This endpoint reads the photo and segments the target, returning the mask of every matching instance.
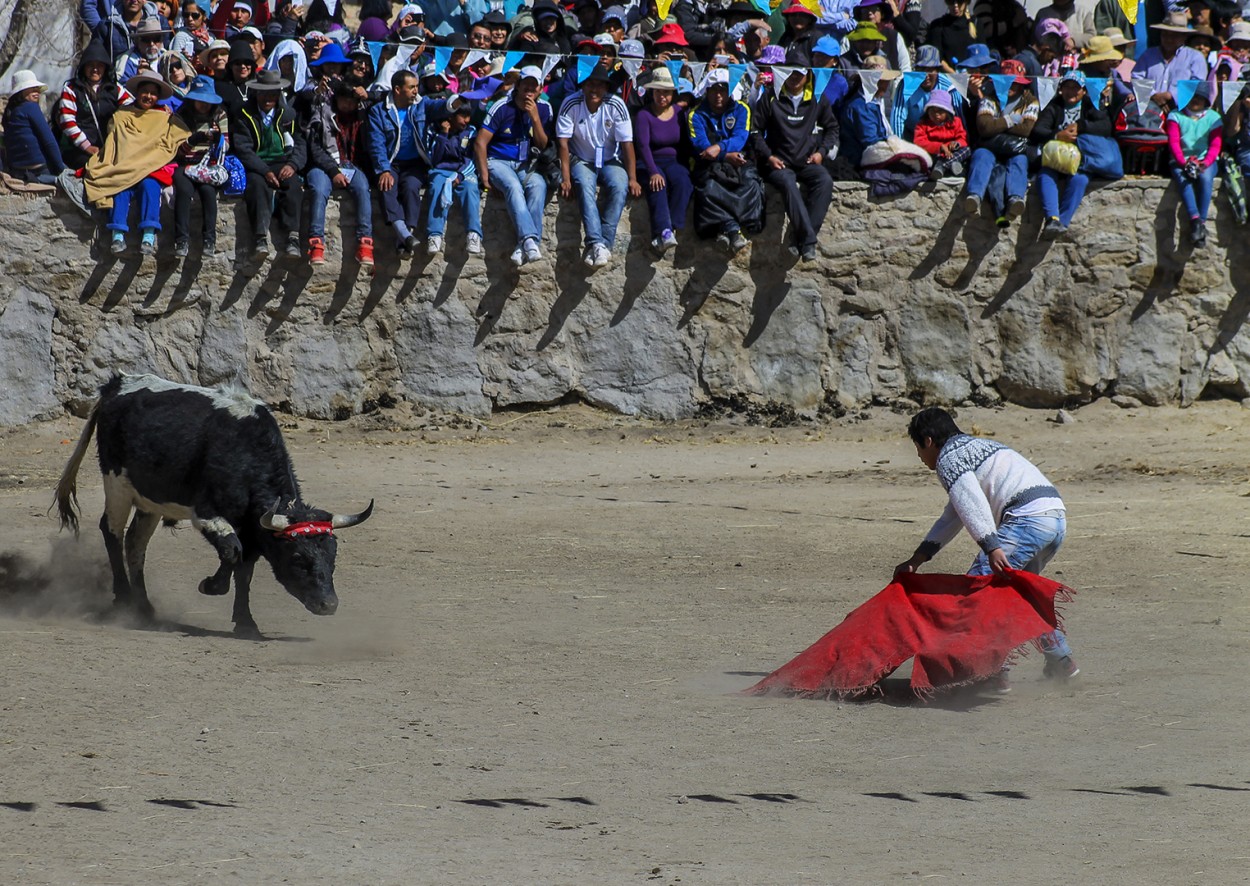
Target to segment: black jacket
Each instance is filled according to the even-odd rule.
[[[778,97],[769,89],[757,103],[753,117],[752,147],[763,168],[770,157],[776,155],[791,167],[804,166],[811,155],[818,151],[824,156],[829,156],[839,143],[839,123],[830,105],[822,98],[813,98],[809,82],[797,109],[785,95]]]
[[[1057,132],[1063,128],[1064,108],[1062,97],[1058,95],[1040,112],[1038,119],[1030,135],[1030,142],[1041,145],[1054,138]],[[1106,112],[1095,107],[1087,95],[1081,102],[1081,114],[1077,122],[1078,133],[1105,136],[1114,136],[1114,129],[1111,119]]]
[[[267,162],[258,153],[262,143],[262,117],[254,101],[248,101],[238,115],[230,121],[233,152],[246,170],[263,175],[271,171],[271,165],[290,164],[297,172],[304,169],[308,159],[307,142],[294,113],[287,103],[280,99],[276,108],[272,126],[280,136],[289,136],[289,141],[279,159]]]

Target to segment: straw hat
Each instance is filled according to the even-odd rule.
[[[1151,29],[1187,34],[1192,33],[1192,29],[1189,25],[1189,20],[1187,14],[1183,12],[1170,13],[1161,23],[1149,25]]]
[[[170,98],[173,93],[173,87],[156,72],[146,69],[141,70],[126,81],[125,89],[132,94],[137,94],[138,88],[144,84],[152,84],[158,88],[159,101]]]
[[[1108,27],[1102,31],[1102,35],[1109,39],[1112,47],[1122,47],[1134,42],[1125,36],[1122,30],[1116,27]]]
[[[1092,63],[1102,61],[1119,61],[1124,58],[1123,54],[1115,49],[1109,37],[1101,35],[1097,35],[1089,38],[1087,45],[1087,54],[1081,59],[1081,63]]]
[[[659,66],[651,71],[650,78],[644,83],[644,88],[651,90],[676,90],[676,85],[671,73],[666,66]]]

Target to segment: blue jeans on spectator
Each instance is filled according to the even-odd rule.
[[[1000,545],[1012,568],[1036,574],[1040,574],[1062,545],[1066,532],[1066,515],[1059,510],[1035,515],[1019,517],[1009,515],[997,528]],[[1064,634],[1057,630],[1038,637],[1047,661],[1052,661],[1072,654]],[[991,574],[987,553],[981,552],[966,574],[975,576]]]
[[[455,171],[434,169],[430,171],[430,196],[427,217],[427,235],[432,236],[444,234],[450,210],[452,205],[460,205],[466,233],[475,233],[480,236],[482,232],[480,218],[480,190],[477,178],[472,176],[451,185],[452,191],[451,205],[441,206],[436,196],[442,189],[444,180],[453,179],[459,174]]]
[[[1064,227],[1068,227],[1085,193],[1089,181],[1089,177],[1079,172],[1070,176],[1059,173],[1047,167],[1043,167],[1038,176],[1038,183],[1045,219],[1057,217]]]
[[[488,161],[488,171],[491,183],[498,188],[504,198],[507,210],[516,228],[518,245],[531,238],[541,241],[544,209],[547,196],[547,180],[533,169],[530,163],[491,157]]]
[[[660,191],[651,191],[649,182],[650,176],[645,167],[640,167],[637,174],[646,195],[650,212],[652,236],[657,238],[666,230],[674,231],[683,229],[689,204],[693,194],[693,185],[688,167],[675,159],[656,158],[656,167],[665,180],[665,188]]]
[[[583,244],[587,247],[599,244],[611,250],[615,243],[617,227],[627,199],[629,178],[627,171],[619,161],[609,161],[599,168],[575,156],[571,161],[571,177],[578,190],[579,202],[585,235]],[[604,206],[601,213],[599,206],[597,185],[602,187],[604,194]]]
[[[1185,176],[1183,168],[1172,163],[1171,174],[1179,186],[1181,199],[1191,220],[1197,220],[1206,223],[1218,164],[1214,163],[1202,170],[1198,180],[1192,180]]]
[[[326,207],[334,188],[333,181],[327,173],[319,168],[312,167],[306,177],[306,183],[312,193],[310,205],[309,237],[325,238],[325,227]],[[356,239],[372,238],[372,209],[369,182],[363,171],[357,169],[350,179],[347,190],[352,193],[356,211]]]
[[[151,229],[157,231],[161,229],[159,218],[160,208],[161,184],[149,176],[145,178],[135,185],[114,195],[113,203],[107,228],[113,231],[125,232],[129,230],[128,220],[133,195],[139,194],[140,217],[139,229]]]
[[[994,166],[1002,164],[1006,170],[1006,189],[1007,199],[1018,198],[1023,199],[1027,193],[1028,170],[1027,157],[1023,154],[1010,157],[1000,162],[994,153],[984,148],[978,148],[974,152],[970,163],[967,184],[967,194],[984,199]]]

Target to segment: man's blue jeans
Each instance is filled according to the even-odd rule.
[[[629,175],[622,164],[612,160],[596,170],[593,165],[575,157],[571,162],[571,177],[578,190],[579,201],[585,234],[584,244],[587,248],[600,243],[611,250],[615,243],[617,227],[628,195]],[[601,213],[598,203],[597,185],[601,185],[604,193],[604,206]]]
[[[1180,188],[1180,196],[1190,219],[1206,223],[1218,164],[1214,163],[1202,170],[1200,177],[1194,181],[1184,175],[1183,168],[1173,164],[1171,168],[1171,175]]]
[[[427,220],[427,234],[431,236],[444,235],[451,206],[460,205],[466,233],[482,234],[480,218],[480,188],[476,177],[469,177],[458,183],[452,182],[446,184],[452,191],[452,201],[450,206],[440,206],[437,196],[443,188],[446,179],[454,179],[458,172],[439,169],[432,169],[429,174],[430,178]]]
[[[967,184],[968,194],[983,199],[986,195],[986,191],[994,167],[1000,163],[994,153],[984,148],[978,148],[974,152],[970,163]],[[1024,155],[1016,155],[1001,161],[1006,170],[1006,191],[1008,199],[1025,197],[1027,191],[1028,161]]]
[[[1062,545],[1066,531],[1066,518],[1063,512],[1048,512],[1043,514],[1021,517],[1008,516],[997,528],[1000,545],[1012,568],[1036,574],[1040,574]],[[1055,660],[1072,654],[1064,633],[1057,630],[1038,638],[1047,660]],[[967,575],[988,575],[991,571],[987,553],[981,552],[968,571]]]
[[[1065,227],[1069,225],[1085,193],[1089,181],[1089,177],[1079,172],[1069,177],[1046,167],[1042,167],[1037,179],[1044,215],[1047,219],[1057,217]]]
[[[531,168],[530,164],[493,157],[488,159],[488,170],[491,183],[498,188],[504,198],[507,210],[517,230],[518,246],[527,238],[542,239],[543,214],[547,195],[547,180]]]
[[[333,190],[333,182],[329,175],[319,168],[313,167],[307,174],[306,183],[311,191],[309,233],[310,237],[324,238],[326,207]],[[364,173],[358,169],[350,179],[348,189],[353,195],[356,211],[356,239],[372,238],[372,209],[369,183]]]

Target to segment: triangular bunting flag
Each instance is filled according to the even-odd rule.
[[[772,14],[772,6],[768,0],[751,0],[752,3],[763,15],[768,16]]]
[[[339,4],[338,0],[323,0],[331,17],[335,15]]]
[[[434,48],[434,58],[435,72],[440,74],[444,72],[449,63],[452,51],[452,48],[448,46],[438,46]]]
[[[664,63],[671,75],[675,84],[677,83],[681,76],[683,65],[684,63],[680,60],[669,60]]]
[[[823,96],[834,73],[834,69],[830,68],[817,68],[812,71],[813,79],[813,95],[817,98]]]
[[[692,82],[697,84],[702,83],[707,67],[707,63],[703,62],[686,62],[691,71],[691,78]]]
[[[966,72],[959,72],[947,75],[955,91],[966,101],[968,100],[968,94],[969,74]]]
[[[729,82],[729,91],[731,95],[736,95],[735,91],[746,73],[747,66],[744,64],[728,64]]]
[[[376,71],[380,63],[380,56],[383,48],[386,44],[383,42],[368,41],[366,45],[372,59],[374,71]]]
[[[553,69],[561,62],[561,55],[544,55],[544,60],[542,66],[542,73],[544,82]]]
[[[409,45],[400,45],[397,50],[394,60],[398,63],[399,67],[407,67],[412,56],[415,51],[416,47]]]
[[[662,21],[668,17],[673,0],[657,0],[657,9],[659,21]]]
[[[866,101],[872,101],[876,94],[882,76],[882,72],[878,70],[860,70],[861,89],[863,96]]]
[[[467,69],[471,67],[484,59],[490,59],[491,54],[488,50],[475,49],[469,51],[463,63],[462,69]]]
[[[1045,108],[1053,99],[1057,90],[1057,78],[1041,77],[1036,79],[1037,93],[1040,107]]]
[[[1221,93],[1221,108],[1223,113],[1227,114],[1237,102],[1240,96],[1240,90],[1236,88],[1229,89],[1226,84]]]
[[[514,50],[506,53],[503,68],[503,73],[509,72],[515,69],[524,57],[524,52]]]
[[[1155,92],[1153,79],[1135,78],[1131,82],[1132,87],[1139,110],[1144,110]]]
[[[1086,81],[1087,94],[1096,107],[1100,108],[1103,106],[1102,95],[1109,78],[1099,78],[1087,76]]]
[[[591,73],[600,60],[600,56],[595,56],[577,55],[577,70],[576,79],[578,84],[582,83]]]
[[[901,90],[899,100],[904,103],[918,90],[927,76],[926,72],[920,71],[911,71],[903,73]]]
[[[993,84],[996,96],[1000,104],[1006,103],[1009,90],[1015,78],[1014,75],[992,74],[989,77]]]
[[[783,66],[775,66],[772,68],[773,76],[773,88],[774,96],[780,96],[786,81],[793,72],[803,70],[803,68]]]
[[[1173,96],[1177,109],[1184,109],[1192,99],[1199,83],[1204,81],[1194,80],[1184,80],[1176,82],[1173,92]]]

